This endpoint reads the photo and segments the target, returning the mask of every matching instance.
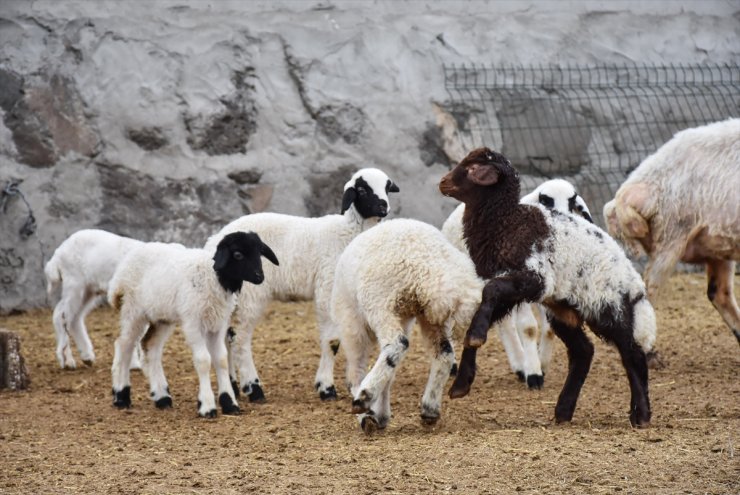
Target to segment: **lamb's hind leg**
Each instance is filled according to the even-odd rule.
[[[335,357],[339,349],[339,329],[331,320],[328,314],[320,308],[317,303],[317,319],[319,324],[321,356],[314,383],[316,389],[319,393],[320,399],[324,401],[337,399],[337,394],[334,382],[334,373]]]
[[[234,324],[234,330],[236,334],[236,356],[238,363],[241,390],[252,403],[264,403],[266,399],[254,361],[252,350],[252,339],[255,327],[265,310],[268,301],[258,300],[244,302],[240,297],[235,313]]]
[[[733,332],[740,345],[740,310],[734,296],[734,288],[733,288],[735,268],[735,262],[726,260],[710,260],[706,262],[707,269],[708,287],[707,294],[709,299],[715,308],[720,314],[728,326]]]
[[[163,349],[165,344],[175,327],[170,323],[163,323],[159,323],[150,325],[140,343],[142,354],[142,370],[149,380],[150,388],[150,396],[157,408],[162,409],[172,407],[172,399],[162,364]]]
[[[236,400],[233,390],[229,375],[227,351],[225,339],[227,329],[222,329],[219,331],[210,331],[206,333],[206,342],[215,369],[218,386],[218,400],[224,415],[237,415],[241,412]]]
[[[450,340],[452,332],[451,325],[446,325],[440,332],[437,328],[421,323],[422,333],[430,344],[431,362],[429,378],[421,402],[421,416],[422,422],[428,425],[434,425],[440,417],[443,391],[448,375],[448,371],[454,360],[454,351]]]
[[[586,336],[581,325],[571,326],[556,318],[552,318],[550,322],[553,330],[566,346],[568,353],[569,371],[555,407],[555,420],[559,423],[571,420],[575,409],[577,400],[590,368],[594,352],[593,345]]]

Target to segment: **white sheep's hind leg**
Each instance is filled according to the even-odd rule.
[[[150,325],[143,338],[137,343],[136,348],[142,350],[142,370],[149,380],[150,388],[150,396],[157,408],[162,409],[172,407],[172,399],[162,364],[162,357],[164,346],[175,327],[173,323],[160,323]]]
[[[540,330],[539,353],[540,364],[543,376],[543,379],[549,368],[552,358],[553,346],[555,338],[556,337],[549,323],[545,307],[540,304],[533,304],[532,307]]]
[[[516,323],[515,323],[523,351],[524,360],[522,364],[526,382],[529,389],[541,389],[543,384],[543,377],[540,365],[538,349],[538,330],[537,321],[532,311],[531,304],[523,303],[516,307],[511,313]]]
[[[234,394],[229,374],[227,349],[225,340],[227,329],[224,328],[218,331],[210,331],[206,333],[206,341],[215,370],[218,387],[218,401],[224,415],[237,415],[241,412]]]
[[[56,355],[61,367],[63,368],[76,369],[76,364],[72,352],[71,347],[74,337],[72,334],[72,325],[75,317],[82,305],[82,299],[84,291],[84,287],[80,287],[68,283],[63,285],[60,299],[55,307],[53,314],[53,322],[57,339],[57,348]]]
[[[524,381],[526,377],[523,369],[524,353],[520,339],[516,329],[516,325],[512,316],[508,315],[501,320],[497,325],[497,329],[509,362],[511,370],[516,374],[520,381]]]
[[[69,336],[66,330],[65,315],[65,302],[62,298],[54,308],[52,320],[55,331],[57,345],[56,350],[56,356],[61,368],[76,369],[76,364],[72,352]]]
[[[353,397],[359,389],[360,384],[366,375],[369,359],[369,354],[372,343],[369,335],[362,320],[356,317],[344,316],[341,331],[341,344],[346,360],[346,385],[349,392]]]
[[[210,380],[211,356],[207,346],[206,339],[199,325],[185,322],[183,322],[183,332],[192,351],[194,365],[199,381],[198,406],[198,413],[201,417],[212,418],[217,416],[216,404]]]
[[[241,390],[252,403],[263,403],[266,399],[255,365],[252,352],[252,338],[255,327],[267,306],[267,301],[253,301],[245,305],[240,299],[235,312],[234,329],[236,336],[236,357],[238,363]]]
[[[142,316],[130,314],[125,304],[121,311],[121,332],[115,343],[115,349],[112,367],[112,381],[113,405],[119,408],[127,408],[131,406],[130,375],[129,363],[136,344],[139,340],[146,329],[147,322]]]
[[[71,335],[77,347],[81,359],[85,365],[92,366],[95,360],[95,355],[92,343],[89,337],[88,331],[85,324],[85,319],[90,312],[100,303],[100,296],[85,290],[82,296],[80,307],[73,314],[71,321]]]
[[[735,261],[719,260],[710,260],[706,262],[708,283],[707,296],[713,305],[735,336],[739,344],[740,342],[740,310],[734,296],[734,290],[733,285],[734,281],[735,265]]]
[[[383,329],[379,326],[370,324],[372,328],[377,328],[381,350],[374,366],[361,383],[352,403],[353,413],[358,414],[363,431],[368,434],[385,427],[390,419],[390,387],[398,367],[408,350],[409,344],[408,336],[414,321],[413,317],[402,322],[403,331],[399,332],[395,329],[387,328]],[[373,410],[374,407],[380,410]],[[387,393],[387,398],[383,395]]]
[[[421,402],[421,421],[429,426],[436,423],[440,417],[444,385],[449,375],[449,370],[454,360],[454,351],[451,343],[452,327],[449,321],[442,329],[421,322],[422,333],[430,346],[431,362],[430,371],[426,387]]]
[[[339,349],[340,343],[338,326],[332,322],[328,314],[317,305],[316,310],[320,333],[320,342],[321,356],[314,383],[317,390],[322,401],[337,399],[337,394],[334,382],[334,373],[335,357]]]
[[[143,369],[144,352],[141,345],[141,342],[138,342],[132,355],[131,362],[129,368],[132,370],[139,370]]]

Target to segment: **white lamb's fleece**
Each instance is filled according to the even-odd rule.
[[[280,261],[280,267],[265,265],[265,282],[258,286],[244,286],[239,296],[233,320],[239,365],[239,378],[242,391],[253,401],[264,401],[263,389],[253,360],[251,345],[253,331],[271,301],[314,300],[320,335],[321,356],[314,383],[322,399],[336,399],[333,373],[335,357],[338,347],[339,330],[329,317],[329,303],[337,258],[349,242],[360,233],[376,225],[390,210],[388,192],[397,192],[398,188],[384,172],[375,168],[363,168],[356,172],[344,186],[343,214],[331,214],[316,218],[310,218],[267,212],[246,215],[234,220],[208,239],[204,249],[212,251],[224,235],[237,230],[250,230],[258,233],[265,243],[269,244]],[[235,384],[234,369],[231,377]]]
[[[95,359],[95,354],[85,323],[86,315],[105,299],[110,281],[116,268],[125,255],[133,249],[142,245],[144,242],[96,229],[84,229],[74,233],[61,243],[45,266],[44,270],[47,280],[47,290],[49,297],[53,298],[61,285],[61,293],[53,312],[53,322],[57,342],[56,355],[61,368],[75,368],[76,364],[72,352],[68,336],[71,336],[78,349],[81,358],[85,364],[92,365]],[[132,367],[139,368],[138,356],[134,353]]]
[[[471,259],[455,247],[433,226],[412,219],[393,219],[385,222],[357,236],[346,248],[337,262],[336,275],[331,304],[332,316],[341,329],[341,343],[347,357],[347,382],[353,397],[353,411],[360,415],[361,425],[366,432],[385,427],[390,419],[390,389],[397,367],[408,349],[408,338],[415,319],[419,322],[424,339],[430,344],[432,366],[421,406],[422,420],[432,424],[439,418],[443,386],[449,376],[454,354],[450,340],[464,333],[480,303],[483,280],[477,276]],[[376,336],[381,352],[371,371],[365,377],[372,333]]]
[[[623,297],[634,303],[634,339],[646,353],[654,346],[656,331],[655,313],[646,297],[646,290],[644,282],[616,241],[597,226],[580,217],[535,205],[542,211],[551,231],[544,248],[540,252],[533,250],[525,265],[542,278],[544,285],[544,300],[564,301],[576,309],[586,321],[597,318],[607,307],[616,308],[624,306]],[[576,222],[577,228],[567,228],[566,223]],[[598,243],[599,249],[592,248]]]

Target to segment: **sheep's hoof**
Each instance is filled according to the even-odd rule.
[[[234,403],[230,396],[226,392],[222,392],[219,397],[219,403],[222,409],[223,414],[228,415],[240,415],[241,411],[238,405]]]
[[[653,369],[662,369],[666,367],[666,363],[659,352],[654,350],[650,351],[646,354],[647,364],[648,368]]]
[[[633,428],[646,428],[650,426],[651,415],[650,412],[646,413],[639,414],[633,410],[630,415],[630,422]]]
[[[366,402],[360,399],[356,399],[352,401],[352,413],[355,414],[363,414],[368,412],[368,407]]]
[[[266,399],[263,391],[260,385],[256,383],[252,383],[243,387],[243,392],[248,396],[249,402],[254,403],[265,403]]]
[[[439,413],[428,411],[423,411],[421,414],[421,420],[424,425],[430,426],[435,425],[438,421],[440,417]]]
[[[155,406],[159,409],[164,409],[173,407],[173,402],[171,397],[167,396],[165,396],[155,401]]]
[[[526,380],[526,376],[523,371],[516,371],[515,373],[517,377],[517,379],[521,382],[525,382]]]
[[[329,387],[324,391],[319,391],[320,399],[323,401],[332,401],[337,400],[337,394],[336,389],[334,385],[333,385]]]
[[[555,422],[559,424],[571,421],[574,413],[573,409],[567,410],[561,409],[556,406],[555,413]]]
[[[94,360],[87,359],[83,359],[82,362],[88,367],[92,367],[94,363]]]
[[[361,419],[361,427],[363,431],[366,435],[371,435],[381,429],[380,425],[375,417],[370,415],[367,415]]]
[[[203,418],[216,418],[217,416],[217,410],[215,409],[211,409],[211,410],[204,412],[203,413],[199,412],[199,416]]]
[[[541,389],[543,385],[544,381],[543,375],[528,375],[526,381],[529,389]]]
[[[130,390],[130,386],[126,386],[120,391],[111,390],[114,397],[113,401],[113,405],[119,409],[130,408],[131,406]]]

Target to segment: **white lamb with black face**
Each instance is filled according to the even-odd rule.
[[[321,356],[314,383],[322,400],[336,399],[333,372],[335,355],[338,350],[339,330],[329,317],[329,304],[337,258],[351,240],[362,232],[378,224],[390,212],[388,193],[400,191],[398,187],[383,171],[376,168],[365,168],[356,172],[344,186],[341,214],[333,214],[315,218],[308,218],[268,212],[247,215],[234,220],[208,239],[204,249],[212,251],[223,236],[236,230],[252,230],[259,233],[262,239],[270,245],[280,260],[280,268],[266,267],[266,280],[261,286],[247,286],[241,291],[233,319],[241,389],[252,402],[264,401],[265,397],[252,355],[251,343],[254,330],[270,301],[314,300],[320,335]],[[233,364],[231,373],[234,389],[238,391]]]
[[[210,367],[214,366],[218,383],[219,401],[224,414],[236,414],[240,412],[229,378],[225,339],[229,320],[236,302],[236,295],[241,289],[262,283],[265,278],[261,259],[262,255],[277,266],[278,258],[256,233],[234,232],[223,237],[218,243],[214,253],[203,249],[189,249],[179,244],[147,243],[133,250],[122,260],[111,281],[108,296],[110,304],[120,310],[121,331],[116,343],[112,371],[114,406],[121,408],[131,407],[129,368],[121,363],[128,363],[136,343],[141,339],[144,358],[143,369],[150,382],[150,396],[158,408],[172,407],[172,400],[161,362],[164,345],[178,321],[193,352],[194,363],[199,379],[198,412],[201,417],[215,417],[216,405],[210,381]]]
[[[511,314],[503,319],[496,326],[512,370],[521,380],[526,382],[529,388],[541,388],[544,381],[544,375],[550,365],[554,335],[548,323],[544,308],[538,304],[521,304],[512,310]],[[553,179],[540,184],[536,189],[521,198],[520,203],[534,205],[539,204],[549,209],[572,213],[592,222],[590,212],[584,200],[576,191],[573,185],[562,179]],[[441,230],[454,245],[464,252],[468,252],[463,235],[462,220],[466,205],[462,202],[450,215],[443,225]]]

